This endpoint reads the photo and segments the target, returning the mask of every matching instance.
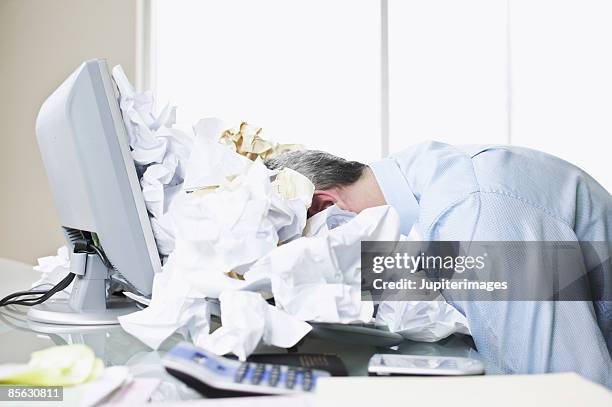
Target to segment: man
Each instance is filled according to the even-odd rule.
[[[367,166],[354,161],[348,161],[320,151],[296,151],[265,161],[270,169],[289,167],[310,178],[316,188],[309,216],[334,204],[343,209],[358,212],[366,208],[387,204],[393,206],[401,216],[401,232],[407,236],[412,230],[426,241],[440,240],[459,241],[570,241],[601,242],[604,247],[603,259],[610,259],[612,252],[612,197],[595,180],[575,166],[542,152],[510,146],[455,146],[429,141]],[[506,373],[532,373],[574,371],[592,380],[612,388],[612,301],[454,301],[446,299],[467,317],[478,352]],[[596,289],[600,299],[610,300],[612,274],[606,267]]]

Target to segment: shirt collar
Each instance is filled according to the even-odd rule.
[[[418,203],[407,181],[396,162],[390,158],[386,158],[369,165],[381,189],[387,204],[393,206],[400,216],[400,232],[405,235],[409,234],[411,229],[418,217],[419,207]]]

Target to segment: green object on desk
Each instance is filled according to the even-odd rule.
[[[84,345],[72,345],[56,346],[32,353],[30,360],[27,364],[0,365],[0,384],[11,384],[45,386],[71,386],[95,380],[105,368],[102,360],[98,359],[90,348]]]

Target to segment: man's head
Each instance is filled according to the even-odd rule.
[[[265,165],[271,169],[290,168],[309,178],[315,186],[315,191],[312,204],[308,212],[308,217],[334,204],[343,209],[358,213],[365,208],[386,204],[384,198],[376,180],[371,171],[366,165],[356,161],[349,161],[325,152],[314,150],[299,150],[285,153],[265,161]]]

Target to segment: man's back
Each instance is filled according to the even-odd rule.
[[[491,241],[558,241],[607,242],[599,245],[605,253],[598,253],[600,259],[609,259],[612,254],[612,198],[608,192],[582,170],[560,159],[534,150],[505,146],[453,146],[441,143],[431,142],[417,145],[390,157],[406,180],[405,185],[394,186],[402,189],[405,196],[412,193],[418,203],[418,213],[414,228],[426,240]],[[478,350],[509,373],[575,370],[592,379],[612,386],[610,351],[612,344],[612,326],[611,303],[602,301],[594,303],[585,301],[563,302],[464,302],[452,303],[467,316]],[[594,289],[601,298],[610,299],[611,282],[610,269],[604,267]],[[378,179],[384,192],[393,187],[385,184],[385,179]],[[388,202],[401,209],[403,202]],[[586,264],[587,270],[599,264]]]
[[[559,225],[558,238],[570,238],[573,234],[581,241],[612,241],[612,196],[590,176],[580,169],[556,157],[537,151],[519,147],[505,146],[455,146],[434,142],[420,144],[394,155],[421,207],[418,223],[425,238],[436,238],[428,234],[435,230],[435,222],[468,200],[492,196],[491,204],[497,200],[509,205],[513,199],[536,211],[540,211],[567,227]],[[541,240],[541,231],[522,230],[521,234],[535,237],[527,240]],[[512,228],[507,224],[502,224],[500,233],[505,237],[504,228]]]

